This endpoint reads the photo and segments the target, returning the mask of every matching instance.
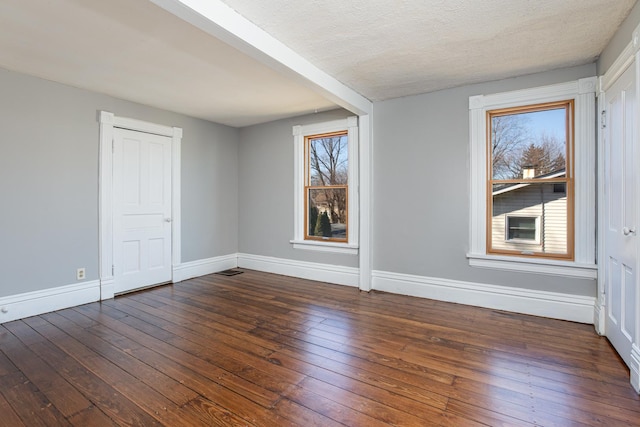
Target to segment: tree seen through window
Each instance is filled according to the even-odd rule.
[[[306,174],[307,176],[305,189],[307,200],[306,225],[307,237],[313,239],[328,239],[342,241],[347,241],[348,219],[347,215],[348,171],[348,138],[346,132],[312,136],[306,138],[307,168]]]

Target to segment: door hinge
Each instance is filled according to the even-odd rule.
[[[113,264],[112,267],[112,277],[114,274],[115,268]]]
[[[603,110],[601,113],[601,127],[602,129],[606,128],[606,110]]]

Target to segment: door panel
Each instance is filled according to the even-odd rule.
[[[171,138],[122,129],[114,129],[113,177],[114,189],[114,270],[115,293],[120,293],[170,281],[172,277],[171,260]]]
[[[606,259],[605,287],[606,307],[606,335],[628,366],[631,362],[631,350],[638,322],[636,306],[637,284],[637,244],[635,234],[628,230],[634,228],[636,219],[635,204],[636,191],[634,174],[636,169],[636,161],[634,152],[635,136],[634,127],[637,120],[637,103],[635,81],[635,66],[630,66],[605,94],[606,116],[606,126],[603,133],[605,148],[604,171],[606,210],[606,228],[604,232]]]

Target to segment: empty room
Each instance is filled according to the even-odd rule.
[[[640,7],[635,0],[325,0],[0,0],[0,391],[0,426],[640,426],[640,105]]]

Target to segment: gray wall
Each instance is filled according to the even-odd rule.
[[[240,131],[239,162],[239,252],[249,254],[354,267],[358,266],[358,257],[353,255],[331,254],[297,249],[293,249],[290,241],[293,237],[294,205],[294,148],[292,126],[303,125],[344,118],[354,114],[341,110],[332,111],[243,128]]]
[[[636,3],[627,17],[623,22],[614,36],[600,55],[597,64],[597,71],[598,75],[603,75],[609,68],[628,44],[631,42],[633,32],[640,22],[640,3]]]
[[[359,257],[294,250],[289,242],[293,235],[293,126],[346,117],[351,113],[339,110],[243,128],[239,130],[0,69],[0,120],[3,150],[0,160],[0,297],[75,283],[75,268],[87,267],[87,280],[98,279],[98,110],[107,110],[119,115],[183,128],[182,167],[182,262],[188,262],[237,252],[356,267]],[[374,123],[373,268],[378,270],[595,296],[595,282],[472,268],[467,264],[468,224],[468,96],[550,84],[596,75],[596,65],[589,65],[375,103]],[[632,31],[640,21],[640,8],[637,4],[602,54],[597,65],[600,74],[607,69],[630,40]]]
[[[469,118],[468,98],[472,95],[487,94],[564,82],[595,75],[595,64],[451,89],[433,93],[378,102],[374,104],[373,224],[373,268],[377,270],[456,280],[592,296],[596,295],[596,283],[592,280],[581,280],[469,267],[466,256],[469,238]]]
[[[118,115],[183,128],[182,159],[182,261],[198,260],[237,252],[237,198],[238,130],[209,122],[128,102],[9,71],[0,70],[0,124],[2,152],[0,158],[0,297],[76,283],[75,272],[77,267],[87,267],[87,280],[96,280],[98,276],[98,160],[99,124],[97,120],[97,110],[106,110]]]

